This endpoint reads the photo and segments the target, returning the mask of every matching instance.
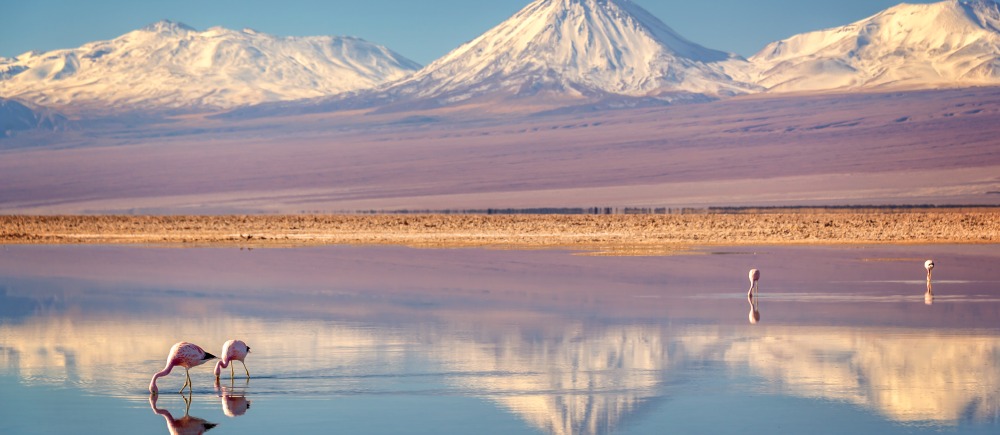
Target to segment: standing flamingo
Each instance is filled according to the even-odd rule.
[[[927,260],[924,264],[924,266],[927,272],[927,281],[930,281],[932,276],[932,271],[935,265],[933,260]]]
[[[206,352],[200,347],[194,344],[186,342],[178,342],[172,346],[168,354],[166,366],[163,370],[153,375],[149,386],[149,390],[152,395],[158,395],[158,389],[156,383],[157,379],[170,373],[175,366],[180,366],[185,368],[186,374],[186,381],[180,392],[185,388],[193,389],[193,385],[190,378],[189,369],[202,364],[217,357],[211,354]]]
[[[222,350],[222,357],[215,367],[214,373],[217,381],[220,377],[221,369],[227,367],[231,368],[231,380],[234,376],[234,368],[229,365],[234,361],[240,361],[244,366],[248,379],[251,377],[244,361],[250,351],[250,347],[244,342],[240,340],[230,340],[224,343]]]
[[[748,297],[752,295],[757,288],[758,284],[758,281],[760,277],[760,271],[757,269],[751,269],[749,272],[749,277],[751,284],[750,288],[748,292]]]

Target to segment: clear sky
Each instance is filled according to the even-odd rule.
[[[0,0],[0,57],[12,57],[27,51],[77,47],[87,42],[110,39],[162,19],[179,21],[201,30],[214,26],[236,29],[249,28],[280,36],[337,35],[355,36],[383,45],[422,64],[426,64],[500,23],[528,4],[529,0],[171,0]],[[825,1],[781,0],[633,0],[690,40],[708,47],[749,56],[768,43],[802,32],[843,25],[866,17],[900,2],[895,0],[847,0]],[[907,3],[930,3],[934,1],[910,0]]]

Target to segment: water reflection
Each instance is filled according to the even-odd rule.
[[[1000,337],[969,334],[952,334],[929,331],[916,331],[840,330],[825,328],[772,328],[764,338],[735,342],[726,348],[724,359],[732,366],[744,365],[768,380],[767,385],[778,393],[848,402],[873,409],[895,421],[904,422],[932,421],[946,423],[965,421],[995,421],[1000,410]]]
[[[756,324],[760,321],[760,317],[758,297],[755,291],[754,293],[748,295],[748,302],[750,306],[749,319],[750,324]]]
[[[924,300],[926,305],[932,305],[934,300],[934,296],[933,291],[932,284],[929,279],[926,284],[926,291],[924,296]]]
[[[144,340],[127,337],[94,345],[92,337],[110,337],[114,331],[141,331],[166,327],[190,336],[236,324],[258,343],[256,360],[266,384],[255,388],[255,394],[332,395],[397,392],[415,377],[439,380],[438,390],[490,399],[546,434],[606,433],[640,414],[645,405],[683,392],[665,386],[686,381],[685,366],[703,368],[712,360],[727,367],[718,376],[749,373],[762,381],[735,387],[746,389],[743,393],[774,394],[852,403],[875,411],[894,421],[954,424],[963,421],[995,422],[1000,408],[1000,337],[993,334],[901,328],[768,326],[751,335],[739,327],[592,324],[563,322],[543,327],[482,325],[461,322],[409,328],[290,320],[281,322],[228,318],[199,322],[140,319],[105,322],[75,322],[65,318],[49,318],[0,326],[5,352],[0,362],[7,373],[18,373],[24,383],[67,382],[96,393],[131,397],[143,390],[148,370],[158,364],[161,345],[130,347]],[[225,415],[238,416],[249,410],[248,384],[215,384]],[[199,419],[166,420],[195,426]],[[191,373],[210,382],[211,373]],[[413,359],[427,359],[414,369]]]
[[[658,328],[637,326],[612,326],[596,329],[587,328],[581,325],[570,325],[564,329],[541,337],[515,330],[481,340],[463,340],[452,337],[443,338],[451,352],[444,356],[449,369],[459,373],[476,375],[453,377],[453,382],[490,399],[520,416],[537,429],[550,434],[600,433],[610,432],[648,400],[663,393],[659,390],[669,361],[663,336]]]
[[[235,381],[231,379],[228,386],[221,384],[217,377],[215,384],[216,391],[221,400],[221,403],[224,414],[229,417],[236,417],[244,415],[250,408],[251,402],[246,396],[250,380],[248,379],[240,386],[236,386]]]
[[[374,408],[369,420],[392,414],[392,408],[439,400],[449,406],[420,408],[436,422],[488,402],[487,412],[515,416],[516,429],[558,434],[625,432],[693,402],[746,403],[746,399],[776,399],[793,413],[822,400],[853,405],[835,412],[885,416],[881,421],[934,426],[997,423],[1000,410],[1000,331],[995,324],[1000,308],[994,289],[997,278],[986,273],[998,257],[982,249],[972,261],[941,258],[962,281],[940,281],[936,309],[924,309],[915,299],[921,281],[884,281],[913,272],[914,257],[892,253],[868,256],[892,261],[859,261],[860,252],[792,250],[780,258],[754,258],[769,270],[768,322],[761,325],[759,297],[752,281],[748,297],[750,328],[743,319],[742,293],[733,291],[744,278],[728,279],[737,256],[709,256],[662,259],[596,259],[548,253],[473,252],[462,251],[402,252],[378,250],[365,259],[366,250],[304,253],[261,250],[234,258],[202,250],[115,250],[115,261],[97,261],[86,255],[67,255],[60,270],[86,259],[95,261],[59,276],[87,275],[105,264],[119,265],[95,279],[51,278],[47,269],[25,278],[0,278],[0,379],[28,390],[78,390],[144,407],[149,376],[163,367],[162,351],[181,338],[214,347],[235,336],[253,343],[254,386],[244,379],[215,382],[210,369],[193,370],[195,413],[212,418],[247,415],[253,395],[255,413],[226,424],[235,427],[260,422],[287,403],[302,400],[345,412]],[[202,432],[212,424],[188,415],[191,396],[185,396],[185,418],[175,419],[151,401],[150,407],[180,434],[182,423]],[[14,276],[62,251],[45,249],[44,255],[0,263],[0,275]],[[302,413],[302,427],[316,429],[335,418],[323,412]],[[245,270],[260,270],[270,281],[248,284]],[[162,389],[175,392],[184,380],[166,377]],[[276,266],[240,263],[251,257],[277,261]],[[332,264],[345,265],[336,273],[309,275]],[[856,281],[843,281],[846,268],[857,271]],[[704,414],[724,421],[728,415],[708,409]],[[929,280],[925,301],[936,301]],[[205,414],[202,399],[210,399],[212,414]],[[154,257],[129,263],[131,257]]]
[[[166,422],[169,433],[175,435],[193,435],[202,434],[218,425],[200,418],[194,417],[189,415],[192,398],[189,392],[188,396],[182,395],[185,405],[184,417],[178,419],[174,418],[169,410],[157,407],[158,395],[149,395],[149,404],[154,413],[163,416]]]
[[[750,305],[750,311],[748,315],[749,321],[752,324],[757,324],[760,320],[760,314],[758,306],[758,282],[761,276],[759,269],[754,268],[749,271],[749,279],[751,283],[747,295],[748,302]]]

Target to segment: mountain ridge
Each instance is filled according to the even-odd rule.
[[[783,92],[902,87],[928,88],[928,87],[1000,84],[1000,6],[992,0],[947,0],[928,4],[900,4],[848,25],[799,34],[770,44],[749,59],[752,70],[748,78],[771,92]]]
[[[385,47],[353,37],[280,37],[245,29],[239,31],[215,27],[200,32],[182,23],[163,20],[130,32],[111,40],[90,42],[78,48],[38,52],[28,52],[12,59],[0,59],[0,96],[18,99],[42,106],[100,110],[225,109],[248,104],[324,96],[367,87],[404,76],[420,66]]]
[[[200,32],[182,23],[163,20],[109,41],[92,42],[75,49],[25,53],[13,59],[0,59],[0,97],[16,98],[37,105],[77,111],[135,109],[229,111],[219,116],[237,118],[362,109],[377,112],[408,111],[467,105],[499,112],[514,111],[545,113],[705,101],[753,93],[850,92],[877,89],[918,89],[1000,85],[1000,6],[993,0],[948,0],[925,4],[900,4],[848,25],[799,34],[770,44],[748,59],[691,42],[631,0],[535,0],[501,23],[422,68],[387,49],[354,37],[276,37],[248,29],[238,31],[215,27]],[[124,75],[87,75],[90,65],[111,60],[131,67],[121,52],[132,56],[161,59],[154,70],[138,68]],[[145,40],[171,41],[160,45],[142,45]],[[185,86],[181,83],[201,80],[200,86]],[[17,87],[32,76],[36,83]]]
[[[13,136],[22,132],[38,130],[61,130],[66,128],[67,120],[64,116],[54,111],[42,108],[33,108],[17,100],[0,98],[0,138]]]
[[[357,91],[316,101],[268,104],[234,111],[232,117],[252,117],[286,113],[303,113],[368,108],[380,111],[405,111],[471,103],[496,108],[498,104],[512,101],[544,111],[565,107],[593,105],[609,99],[630,106],[679,101],[704,101],[719,97],[751,93],[755,86],[734,81],[717,62],[742,59],[737,55],[707,48],[688,40],[638,5],[628,0],[535,0],[506,20],[409,76],[374,89]]]

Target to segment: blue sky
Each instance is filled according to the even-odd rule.
[[[139,0],[0,0],[0,56],[12,57],[27,51],[77,47],[89,41],[110,39],[162,19],[180,21],[201,30],[214,26],[237,29],[248,28],[280,36],[337,35],[357,36],[386,46],[422,64],[426,64],[503,21],[528,4],[531,0],[279,0],[183,0],[161,1]],[[843,25],[866,17],[900,2],[891,0],[844,0],[819,2],[796,0],[633,0],[689,39],[702,45],[747,56],[762,48],[766,43],[806,31]],[[929,1],[910,0],[909,3],[933,3]]]

